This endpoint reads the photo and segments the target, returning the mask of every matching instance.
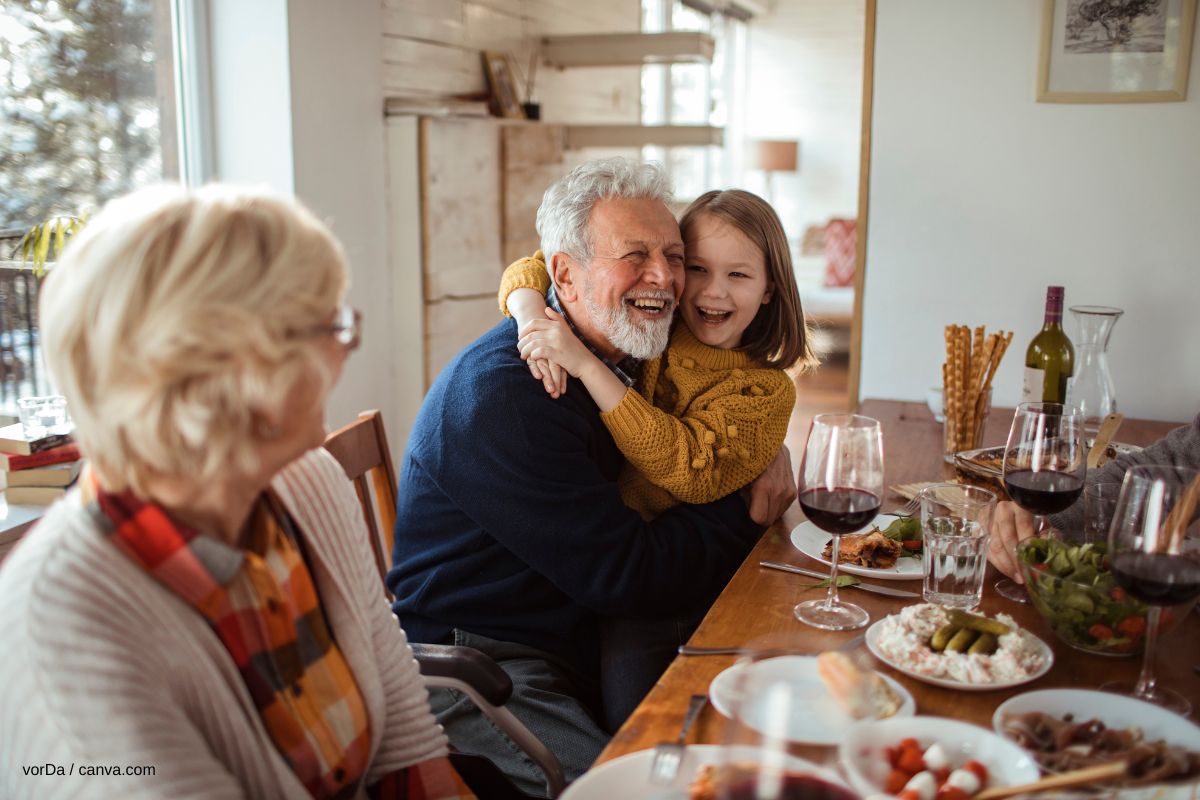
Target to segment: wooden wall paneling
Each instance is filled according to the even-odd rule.
[[[501,127],[501,146],[504,163],[503,175],[504,195],[501,232],[503,260],[506,264],[533,253],[540,245],[535,223],[536,212],[546,188],[565,173],[563,162],[565,130],[560,126],[546,125],[506,125]]]
[[[396,37],[384,36],[384,91],[389,96],[427,95],[432,94],[452,95],[485,92],[485,82],[480,53],[475,50]]]
[[[452,297],[468,297],[495,293],[502,266],[499,240],[501,193],[499,139],[496,120],[476,119],[422,118],[422,138],[426,172],[422,193],[426,241],[424,261],[426,303]]]
[[[383,35],[462,45],[465,43],[465,24],[464,15],[458,5],[444,0],[385,0],[383,14]]]
[[[388,118],[385,129],[388,185],[389,261],[393,275],[392,330],[395,341],[394,409],[385,409],[391,450],[397,460],[402,458],[405,444],[427,387],[425,341],[425,308],[423,282],[421,191],[419,128],[416,116]]]
[[[427,326],[428,380],[430,384],[450,360],[469,344],[496,325],[501,319],[496,297],[500,270],[498,265],[491,292],[488,296],[463,299],[447,299],[431,303],[427,308]]]

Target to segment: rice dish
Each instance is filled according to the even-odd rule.
[[[997,638],[997,651],[989,655],[954,652],[934,652],[929,643],[935,631],[949,622],[949,614],[942,606],[926,603],[906,607],[899,614],[891,615],[880,623],[876,646],[893,666],[927,677],[952,680],[970,684],[1007,683],[1027,679],[1039,671],[1045,663],[1042,646],[1038,639],[1018,626],[1010,616],[1002,613],[996,615],[996,619],[1008,625],[1012,631]]]

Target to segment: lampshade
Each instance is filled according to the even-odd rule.
[[[799,142],[794,140],[756,140],[751,142],[750,155],[751,167],[768,172],[792,172],[798,170],[798,160]]]

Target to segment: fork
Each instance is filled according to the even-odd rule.
[[[886,513],[895,515],[910,516],[917,511],[920,505],[920,496],[919,494],[911,499],[903,506]]]
[[[655,748],[651,768],[651,783],[662,785],[671,783],[678,774],[684,754],[686,738],[691,726],[708,699],[707,694],[693,694],[690,699],[687,710],[679,734],[675,740],[660,742]]]

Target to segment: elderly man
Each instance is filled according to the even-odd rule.
[[[459,354],[440,375],[427,396],[410,437],[401,473],[394,565],[386,581],[397,598],[394,607],[412,641],[471,645],[493,657],[513,678],[514,694],[508,705],[559,757],[570,780],[589,767],[608,739],[597,690],[599,624],[605,617],[687,617],[705,610],[755,543],[763,524],[775,520],[790,501],[794,487],[786,450],[752,488],[751,506],[737,493],[705,506],[679,506],[648,523],[622,504],[616,481],[622,458],[582,385],[553,400],[518,356],[516,323],[506,319]],[[614,159],[583,164],[548,189],[537,214],[537,227],[554,285],[548,302],[567,318],[577,333],[628,385],[637,380],[639,360],[657,356],[666,347],[673,311],[682,290],[684,249],[677,223],[667,207],[670,185],[656,166]],[[538,772],[464,699],[435,691],[433,706],[456,748],[489,756],[526,792],[539,792]]]

